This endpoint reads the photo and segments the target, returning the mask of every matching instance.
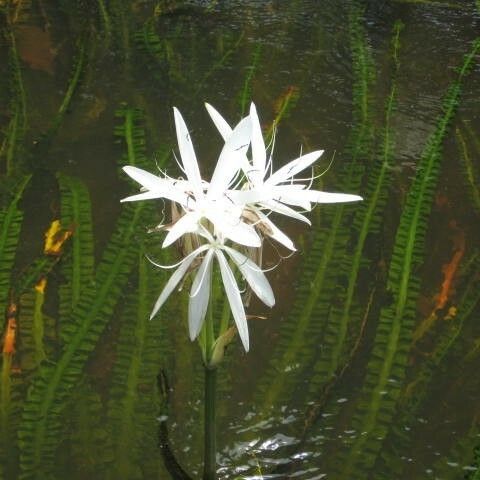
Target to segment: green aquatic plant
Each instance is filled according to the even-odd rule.
[[[455,442],[448,452],[437,460],[430,469],[437,478],[441,478],[447,480],[457,480],[461,474],[463,480],[478,480],[480,477],[480,471],[475,469],[478,461],[472,448],[472,446],[477,442],[480,435],[480,427],[478,419],[478,412],[469,426],[467,431],[463,433]]]
[[[132,55],[132,39],[131,24],[132,18],[130,14],[133,7],[131,2],[123,0],[113,0],[109,2],[110,15],[113,35],[115,42],[118,46],[118,53],[123,57],[126,67],[128,66]]]
[[[160,285],[166,281],[163,274],[153,273],[151,264],[146,259],[146,247],[142,244],[138,251],[137,270],[138,288],[126,298],[120,318],[120,331],[116,351],[116,359],[113,370],[108,409],[108,421],[110,425],[114,457],[119,460],[112,463],[110,470],[115,473],[115,478],[135,479],[153,476],[160,467],[158,457],[155,453],[156,445],[156,425],[150,420],[157,415],[160,407],[157,400],[156,381],[159,369],[171,347],[167,340],[166,329],[167,325],[165,321],[151,322],[148,319],[152,303]],[[144,146],[144,134],[134,127],[143,118],[140,110],[124,109],[121,114],[127,116],[123,128],[136,143],[128,148],[136,151],[136,156],[145,159]],[[164,155],[157,164],[162,169],[166,164],[168,156]],[[147,450],[151,452],[150,461],[146,462],[144,457]],[[128,163],[132,156],[127,154],[123,160]]]
[[[471,157],[471,153],[467,145],[467,142],[464,134],[460,128],[456,128],[456,137],[463,169],[467,186],[473,206],[480,215],[480,175],[475,167]],[[474,132],[470,132],[472,138]]]
[[[18,55],[15,35],[10,28],[4,32],[5,37],[9,44],[9,63],[11,67],[10,89],[11,93],[10,110],[10,120],[8,124],[5,137],[0,145],[0,162],[4,157],[5,161],[4,168],[6,175],[11,175],[18,168],[21,161],[20,155],[22,151],[23,139],[26,132],[27,124],[27,107],[26,92],[24,87],[23,76]]]
[[[252,98],[252,83],[260,61],[262,51],[262,47],[260,43],[256,45],[250,64],[247,68],[246,66],[247,72],[244,80],[243,87],[239,94],[238,100],[240,107],[241,117],[245,114],[249,100]]]
[[[275,117],[273,121],[267,131],[266,136],[267,140],[271,140],[273,134],[275,129],[280,122],[284,119],[288,117],[290,113],[294,108],[299,98],[300,94],[298,87],[293,86],[289,86],[284,94],[279,97],[275,103]]]
[[[98,386],[85,374],[73,392],[67,407],[69,414],[64,417],[62,428],[59,434],[62,446],[57,451],[53,478],[61,478],[65,471],[71,471],[71,480],[77,480],[100,477],[106,479],[110,478],[111,467],[115,459],[107,422],[104,400],[98,391]]]
[[[353,222],[353,228],[357,233],[352,255],[348,255],[343,258],[341,264],[341,274],[340,278],[345,287],[339,284],[328,318],[327,328],[320,357],[315,364],[313,376],[310,383],[312,393],[335,375],[338,369],[342,367],[349,355],[350,347],[348,343],[348,330],[351,323],[357,323],[357,329],[361,324],[362,314],[355,302],[355,293],[361,268],[365,264],[364,253],[367,236],[379,233],[382,223],[382,215],[387,199],[388,190],[391,180],[394,157],[394,149],[392,125],[392,117],[397,95],[397,77],[399,66],[399,37],[403,26],[400,22],[396,22],[393,30],[392,47],[393,70],[390,91],[385,104],[384,127],[380,134],[380,148],[373,166],[369,168],[368,182],[365,188],[365,200],[356,212]]]
[[[337,281],[337,270],[329,267],[338,263],[345,256],[350,234],[353,211],[346,205],[340,205],[334,209],[323,206],[319,224],[314,229],[314,234],[308,255],[302,265],[302,276],[297,282],[294,305],[280,331],[280,339],[270,361],[270,366],[258,387],[258,401],[262,406],[259,411],[265,412],[289,400],[302,376],[299,369],[309,366],[320,341],[325,341],[324,336],[326,323]],[[339,189],[354,191],[359,189],[364,167],[363,163],[368,159],[372,149],[371,92],[373,80],[373,72],[371,55],[362,24],[363,20],[363,10],[354,5],[350,13],[350,34],[353,68],[355,74],[353,90],[354,114],[354,126],[348,146],[348,154],[350,161],[339,177]]]
[[[78,87],[81,77],[82,72],[84,71],[86,60],[86,35],[83,35],[78,41],[76,56],[73,64],[72,73],[68,82],[64,96],[56,114],[53,119],[49,128],[45,135],[47,139],[51,139],[57,132],[64,119],[66,113],[70,107],[74,94]]]
[[[34,372],[47,357],[45,342],[46,336],[46,319],[43,312],[45,297],[46,278],[42,278],[36,286],[29,291],[23,294],[20,300],[19,332],[22,346],[21,359],[21,367],[23,371],[29,371]]]
[[[19,296],[33,288],[40,280],[48,275],[59,261],[62,255],[64,243],[68,241],[71,236],[71,230],[63,229],[58,220],[53,220],[45,233],[45,244],[42,254],[38,255],[32,262],[25,266],[17,275],[15,279],[12,283],[12,290],[15,295]]]
[[[5,203],[8,205],[0,210],[0,311],[5,312],[8,304],[12,280],[11,275],[13,267],[23,220],[23,210],[21,210],[19,204],[26,188],[32,176],[28,175],[20,179],[18,183],[15,187],[10,199]],[[0,336],[3,332],[3,321],[0,331]]]
[[[113,234],[96,269],[94,281],[84,288],[71,314],[72,320],[62,329],[64,345],[55,363],[42,364],[31,385],[25,404],[19,429],[20,465],[22,478],[44,478],[53,471],[56,448],[60,439],[58,435],[61,428],[61,416],[67,406],[73,389],[82,378],[82,372],[89,355],[94,349],[102,332],[113,314],[116,305],[121,296],[137,257],[137,247],[134,239],[149,210],[140,205],[132,208],[125,208],[118,220]],[[134,112],[127,109],[124,119],[124,140],[128,147],[128,161],[134,164],[141,164],[141,159],[136,156],[139,140],[134,133],[142,129],[133,124]]]
[[[16,435],[27,387],[41,363],[52,356],[52,350],[51,346],[55,340],[56,333],[52,319],[46,316],[43,311],[47,278],[43,275],[35,285],[31,285],[21,294],[12,286],[10,290],[8,307],[5,322],[6,330],[2,340],[2,350],[0,396],[0,430],[1,442],[0,455],[4,469],[2,478],[11,478],[17,470],[18,460],[18,452]]]
[[[206,85],[208,80],[218,71],[226,66],[233,55],[238,50],[244,39],[245,33],[243,30],[238,36],[238,37],[235,41],[230,47],[226,41],[224,42],[228,45],[224,46],[222,41],[221,57],[213,63],[212,67],[205,73],[197,88],[196,93],[197,95]]]
[[[462,283],[462,294],[452,309],[447,312],[444,321],[447,325],[436,335],[433,350],[423,355],[421,362],[415,362],[415,367],[411,368],[398,399],[399,408],[398,419],[392,426],[386,439],[386,446],[381,453],[381,459],[377,460],[377,466],[382,465],[378,470],[384,473],[378,478],[401,478],[406,465],[403,459],[413,440],[410,433],[420,414],[420,410],[436,380],[436,374],[449,358],[454,357],[458,349],[464,349],[464,345],[459,345],[467,323],[471,320],[476,307],[480,304],[480,257],[477,252],[467,264],[465,270],[462,274],[465,278]]]
[[[106,4],[104,0],[97,0],[99,13],[100,13],[100,17],[103,25],[103,29],[105,34],[105,36],[107,39],[111,36],[112,30],[112,23],[108,9]]]
[[[396,410],[401,383],[405,377],[408,355],[412,340],[412,329],[414,324],[419,287],[419,280],[415,271],[423,261],[423,252],[428,219],[442,158],[442,145],[457,108],[463,81],[473,64],[480,45],[480,38],[473,43],[471,51],[466,55],[455,79],[445,96],[443,103],[443,112],[439,119],[435,130],[428,140],[421,157],[413,183],[409,191],[397,231],[387,278],[387,289],[392,299],[389,305],[382,308],[360,400],[353,418],[352,426],[355,431],[363,433],[354,438],[342,456],[342,462],[338,464],[339,478],[363,478],[374,463]]]
[[[160,67],[160,69],[165,69],[167,60],[166,49],[164,43],[157,33],[155,28],[155,24],[150,18],[134,36],[137,48],[147,56],[147,65],[149,69],[153,69],[156,67]]]
[[[61,224],[73,232],[72,238],[70,240],[71,246],[61,264],[61,270],[64,280],[59,288],[59,328],[60,337],[65,324],[71,319],[70,314],[80,299],[82,291],[93,282],[94,274],[94,241],[92,227],[92,217],[90,196],[87,188],[81,180],[59,173],[57,179],[60,191],[61,205]]]
[[[150,322],[148,318],[155,295],[165,279],[163,274],[153,273],[151,265],[145,257],[145,249],[142,245],[138,253],[138,288],[127,298],[120,317],[120,332],[115,353],[116,359],[113,371],[109,399],[108,417],[111,428],[114,461],[111,466],[111,471],[117,479],[131,479],[152,477],[158,469],[160,460],[156,452],[156,425],[151,419],[158,415],[159,408],[156,391],[156,378],[159,372],[160,365],[165,364],[165,358],[170,349],[166,334],[167,318],[163,318],[156,322]],[[147,456],[151,460],[145,461],[145,455],[147,450],[151,453]],[[150,472],[147,476],[148,465],[153,463]]]
[[[480,478],[480,446],[475,447],[474,456],[474,461],[473,470],[467,478],[469,480],[479,480]],[[479,5],[479,9],[480,11],[480,7]]]

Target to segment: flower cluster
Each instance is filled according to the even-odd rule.
[[[273,223],[270,217],[272,212],[310,223],[303,213],[311,210],[314,204],[359,201],[360,196],[338,193],[329,193],[310,189],[312,181],[296,178],[296,175],[308,168],[322,155],[323,149],[300,156],[274,172],[271,153],[266,148],[255,106],[252,102],[249,113],[233,129],[211,105],[206,104],[206,108],[225,143],[220,154],[210,182],[202,179],[190,135],[180,112],[174,107],[174,115],[180,158],[178,163],[185,177],[181,179],[174,179],[164,174],[158,176],[133,166],[124,166],[124,171],[141,186],[141,193],[121,200],[130,201],[164,198],[171,201],[180,214],[172,218],[172,223],[163,227],[167,232],[162,247],[167,247],[185,235],[195,236],[198,246],[175,265],[176,269],[164,287],[152,311],[151,318],[157,313],[172,292],[189,272],[194,272],[190,293],[188,318],[190,337],[193,341],[200,333],[209,305],[213,264],[216,259],[235,323],[245,350],[249,350],[248,326],[240,290],[232,267],[236,267],[241,275],[261,301],[271,308],[275,302],[273,291],[260,266],[255,263],[249,253],[260,247],[264,236],[268,236],[292,251],[296,250],[292,240]]]

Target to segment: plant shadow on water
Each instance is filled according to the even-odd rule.
[[[0,478],[146,479],[198,478],[201,471],[203,419],[203,375],[200,351],[186,335],[187,304],[183,294],[170,301],[150,323],[150,309],[169,276],[146,261],[146,254],[164,264],[177,262],[174,251],[161,250],[161,234],[145,232],[168,215],[162,202],[121,206],[118,201],[136,188],[118,175],[121,165],[175,170],[171,106],[178,106],[189,120],[203,172],[208,179],[221,140],[207,123],[202,102],[216,104],[231,122],[246,114],[252,98],[265,114],[264,134],[271,138],[275,124],[280,132],[274,150],[279,163],[298,156],[300,150],[326,149],[316,188],[362,194],[362,204],[322,206],[314,210],[311,231],[285,226],[300,250],[295,257],[285,259],[268,275],[278,301],[273,311],[251,300],[251,351],[245,356],[236,338],[218,372],[219,478],[384,479],[478,479],[480,436],[479,421],[480,309],[480,159],[478,2],[385,1],[199,2],[99,0],[53,2],[0,0],[0,172],[0,300],[2,349],[0,391]],[[285,252],[266,247],[265,266],[274,266]],[[225,303],[220,299],[216,309],[221,317]]]

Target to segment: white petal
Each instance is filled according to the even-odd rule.
[[[253,170],[250,175],[255,181],[262,181],[265,175],[266,161],[266,151],[260,124],[255,105],[252,101],[250,109],[250,116],[252,124],[252,131],[251,140],[252,148]]]
[[[254,189],[250,190],[228,190],[226,196],[234,202],[234,204],[243,206],[244,205],[256,203],[266,201],[271,199],[271,195],[269,195],[269,191],[266,189]]]
[[[317,203],[332,203],[351,202],[363,200],[361,196],[351,194],[335,193],[325,192],[313,190],[306,190],[303,194],[306,199],[307,197],[309,201]]]
[[[164,198],[163,192],[148,191],[138,194],[134,195],[121,199],[120,202],[127,202],[145,200],[151,199]]]
[[[249,348],[249,343],[248,326],[244,309],[240,293],[233,274],[223,254],[220,250],[216,250],[215,253],[219,262],[222,279],[230,306],[241,340],[246,351],[248,352]]]
[[[254,247],[261,247],[261,240],[254,228],[250,225],[245,223],[238,217],[233,217],[220,209],[217,211],[209,211],[206,215],[208,219],[213,223],[216,230],[226,237],[239,244]]]
[[[266,277],[259,266],[257,265],[250,259],[241,253],[229,247],[225,246],[224,248],[237,266],[248,283],[260,300],[268,306],[271,307],[275,304],[275,298],[271,287]]]
[[[155,316],[161,307],[186,273],[190,266],[193,261],[200,253],[208,248],[209,246],[203,245],[184,258],[178,269],[172,274],[161,293],[157,300],[151,313],[150,318],[151,319]]]
[[[130,201],[159,198],[165,198],[185,205],[188,200],[188,196],[186,192],[191,190],[191,186],[189,182],[178,180],[174,180],[167,178],[161,178],[142,169],[131,166],[126,166],[122,168],[132,179],[139,183],[142,187],[148,191],[135,196],[131,196],[121,200],[121,202]]]
[[[309,199],[304,195],[305,191],[300,189],[293,189],[287,188],[290,186],[279,186],[272,188],[272,198],[277,201],[288,205],[297,206],[307,211],[311,211],[311,205]]]
[[[212,261],[214,250],[209,248],[198,270],[191,287],[189,303],[189,311],[188,315],[190,339],[193,341],[198,335],[201,329],[208,307],[211,285]]]
[[[192,184],[196,195],[201,195],[202,189],[202,183],[199,169],[191,138],[183,118],[178,109],[174,107],[174,114],[177,138],[180,154],[183,166],[188,179]]]
[[[164,198],[178,203],[182,205],[187,206],[189,200],[189,196],[182,192],[175,189],[174,187],[170,186],[169,188],[161,191],[160,190],[154,191],[154,190],[141,193],[136,195],[130,196],[120,200],[120,202],[125,202],[145,200],[151,199]]]
[[[221,152],[215,169],[211,179],[208,191],[207,198],[214,199],[222,195],[227,189],[231,181],[242,167],[245,163],[245,158],[246,152],[250,143],[251,131],[251,122],[249,117],[245,117],[238,124],[227,139],[225,144]]]
[[[170,182],[151,173],[139,168],[132,166],[124,166],[123,168],[124,172],[128,175],[134,180],[139,183],[148,190],[162,190],[166,188]]]
[[[198,227],[198,214],[195,212],[187,212],[178,220],[175,223],[171,228],[164,240],[161,248],[164,248],[170,245],[183,235],[186,233],[190,233],[196,231]]]
[[[250,225],[243,222],[239,222],[239,223],[227,229],[224,229],[222,233],[228,238],[234,242],[239,244],[251,247],[261,247],[261,239],[256,231],[253,226]]]
[[[269,201],[260,203],[262,206],[272,211],[301,221],[310,225],[312,224],[309,219],[303,215],[297,212],[291,208],[281,203],[274,200]]]
[[[273,185],[281,183],[286,181],[290,179],[296,174],[302,171],[306,168],[312,164],[323,154],[323,150],[319,150],[303,155],[296,159],[283,166],[267,179],[265,183]]]
[[[204,103],[210,116],[225,142],[232,133],[232,129],[226,121],[218,111],[208,103]]]

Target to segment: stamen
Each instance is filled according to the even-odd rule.
[[[157,263],[152,259],[150,258],[148,254],[145,254],[145,256],[149,262],[156,266],[160,268],[167,269],[172,269],[177,267],[192,257],[198,256],[200,253],[206,250],[211,247],[208,245],[202,245],[199,247],[184,258],[175,264],[171,265],[162,265],[158,263]]]
[[[183,167],[183,166],[176,156],[175,151],[172,150],[173,155],[176,162],[180,169],[187,178],[187,176],[186,172]]]

